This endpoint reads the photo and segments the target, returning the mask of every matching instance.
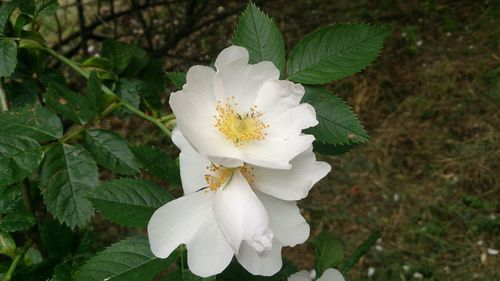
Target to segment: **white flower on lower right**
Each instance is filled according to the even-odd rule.
[[[283,246],[293,246],[305,242],[309,235],[309,226],[300,213],[295,201],[306,197],[312,186],[330,171],[330,165],[317,161],[311,147],[293,159],[289,170],[278,170],[254,166],[247,164],[237,167],[225,167],[219,164],[210,162],[207,157],[199,154],[178,130],[173,131],[172,139],[181,151],[180,155],[181,177],[185,196],[169,202],[154,213],[148,225],[148,234],[152,252],[157,257],[166,258],[181,244],[186,244],[189,268],[194,274],[204,277],[212,276],[221,272],[228,266],[234,255],[243,267],[252,274],[270,276],[278,272],[282,268],[281,250]]]
[[[320,278],[316,279],[312,277],[310,272],[306,270],[303,270],[292,275],[286,280],[288,281],[314,281],[312,280],[321,281],[345,281],[344,277],[342,275],[338,270],[331,268],[326,270]]]

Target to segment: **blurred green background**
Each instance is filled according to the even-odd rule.
[[[371,136],[371,141],[344,155],[321,158],[332,164],[333,170],[300,205],[312,228],[312,238],[325,229],[343,239],[345,253],[349,253],[374,230],[382,230],[382,237],[368,255],[351,271],[353,277],[368,280],[500,280],[500,255],[494,251],[500,249],[500,28],[499,19],[500,3],[495,1],[298,1],[256,1],[263,11],[273,17],[283,32],[289,51],[304,36],[318,27],[338,22],[358,22],[390,26],[392,31],[380,56],[374,64],[351,78],[332,83],[329,87],[352,106]],[[107,37],[139,45],[155,57],[163,59],[165,70],[186,70],[193,64],[209,64],[223,48],[231,44],[232,35],[238,16],[246,5],[246,1],[146,1],[132,0],[96,1],[62,1],[56,17],[46,19],[42,32],[54,48],[75,59],[99,54],[102,40]],[[115,118],[103,124],[120,132],[134,142],[171,146],[156,129],[140,120]],[[285,250],[286,256],[303,268],[314,268],[314,252],[308,244]],[[93,222],[103,244],[125,234],[123,229],[113,226],[98,217]]]

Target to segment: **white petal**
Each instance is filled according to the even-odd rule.
[[[275,118],[267,123],[270,126],[267,130],[267,138],[272,139],[283,139],[292,138],[300,135],[302,130],[311,127],[316,126],[318,123],[316,116],[315,109],[311,105],[307,104],[301,104],[295,107],[294,107],[279,115]]]
[[[205,157],[196,151],[183,135],[178,128],[175,128],[172,133],[172,140],[177,147],[181,150],[179,157],[182,185],[185,195],[195,192],[207,186],[204,176],[207,172],[207,167],[211,165],[211,162]]]
[[[208,99],[203,92],[194,92],[190,90],[191,85],[186,84],[183,91],[172,93],[170,97],[170,105],[177,118],[177,127],[185,137],[200,154],[207,155],[225,157],[237,158],[239,152],[237,148],[224,137],[214,126],[215,122],[216,107],[214,94],[211,90],[212,85],[206,85],[206,92],[211,92],[212,97]]]
[[[234,103],[237,103],[236,107],[239,114],[242,115],[246,115],[254,104],[257,97],[257,94],[266,81],[277,79],[279,78],[279,71],[271,62],[265,61],[253,65],[234,63],[226,65],[223,67],[218,69],[218,71],[214,78],[215,96],[217,100],[223,102],[231,101],[234,96]]]
[[[309,147],[310,147],[315,138],[311,135],[301,135],[294,138],[282,140],[263,139],[265,140],[245,144],[244,149],[245,157],[241,159],[245,162],[257,166],[275,169],[290,169],[291,167],[290,161]]]
[[[342,275],[338,270],[330,268],[331,269],[327,269],[319,279],[316,280],[318,281],[345,281],[344,277]]]
[[[230,64],[236,61],[240,61],[241,60],[243,64],[247,64],[248,63],[249,55],[248,51],[245,48],[238,46],[233,45],[233,46],[228,47],[221,51],[221,52],[218,56],[215,62],[215,65],[218,70],[224,66],[228,64]]]
[[[202,277],[208,277],[222,272],[230,263],[234,254],[233,250],[226,240],[215,220],[212,215],[211,220],[207,220],[201,228],[201,231],[198,231],[191,241],[186,245],[188,257],[187,257],[189,269],[195,274]]]
[[[331,169],[330,165],[324,162],[317,161],[311,146],[305,151],[300,154],[291,161],[292,168],[288,170],[279,170],[253,166],[255,175],[252,187],[269,195],[285,200],[299,200],[306,197],[309,191],[317,182],[328,174]]]
[[[153,215],[148,225],[148,232],[151,249],[154,255],[161,258],[166,258],[181,244],[185,244],[188,251],[188,266],[193,273],[205,277],[217,274],[223,271],[230,262],[234,254],[232,249],[225,239],[216,222],[211,208],[214,196],[213,192],[200,191],[190,195],[182,197],[168,203],[156,211]]]
[[[249,272],[255,275],[271,276],[275,274],[281,269],[282,265],[282,260],[281,253],[282,245],[278,241],[274,240],[273,242],[272,249],[267,253],[263,255],[258,253],[250,246],[246,242],[242,243],[239,252],[236,257],[239,263]]]
[[[201,191],[196,193],[173,200],[156,210],[152,216],[148,224],[148,232],[151,249],[154,255],[161,258],[165,258],[169,256],[173,250],[177,248],[180,244],[185,244],[192,240],[196,233],[201,230],[201,226],[212,218],[211,206],[213,199],[213,193]]]
[[[213,211],[214,209],[215,218],[223,233],[235,252],[238,252],[241,242],[246,241],[255,248],[263,252],[268,251],[271,246],[271,242],[273,236],[268,227],[269,219],[263,205],[251,189],[247,181],[239,171],[235,171],[226,186],[218,190],[214,198]]]
[[[291,276],[287,278],[287,281],[312,281],[309,271],[305,270],[303,270],[296,273],[291,275]]]
[[[209,67],[200,65],[191,66],[186,75],[186,83],[183,87],[183,89],[190,93],[197,93],[204,96],[204,98],[213,99],[213,94],[212,87],[213,79],[216,73],[215,70]]]
[[[282,113],[298,105],[305,92],[304,87],[301,85],[285,80],[269,80],[264,83],[258,92],[255,104],[259,112],[263,113],[262,120],[266,122],[273,119]]]
[[[276,239],[284,246],[294,246],[305,242],[309,236],[310,232],[310,228],[308,224],[302,216],[298,207],[295,201],[286,201],[278,199],[260,192],[256,191],[256,194],[268,212],[270,228],[271,228]]]

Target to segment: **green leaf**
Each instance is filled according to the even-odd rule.
[[[340,144],[349,144],[362,143],[367,141],[369,137],[357,118],[348,105],[332,93],[322,87],[306,86],[306,91],[304,96],[302,102],[311,104],[315,108],[317,119],[320,123],[306,132],[313,134],[317,141],[327,144],[339,145]]]
[[[0,188],[0,214],[6,214],[14,212],[20,206],[22,206],[22,193],[20,187],[16,185]]]
[[[97,113],[102,106],[102,100],[101,83],[95,71],[91,72],[88,80],[87,99],[90,106],[94,111],[94,113]]]
[[[352,254],[341,263],[339,267],[339,271],[340,271],[344,274],[348,273],[351,268],[366,254],[377,241],[381,236],[381,233],[378,231],[374,231]]]
[[[14,258],[16,254],[15,249],[16,251],[16,246],[15,242],[12,237],[9,233],[3,232],[0,231],[0,254],[2,255],[6,255],[12,258]]]
[[[21,108],[6,112],[0,114],[0,128],[2,128],[0,134],[11,136],[24,136],[29,137],[41,142],[61,138],[63,129],[60,119],[50,111],[40,106],[29,106]]]
[[[382,27],[360,24],[337,24],[332,26],[322,28],[305,37],[292,51],[288,63],[288,78],[293,81],[308,84],[322,84],[343,78],[360,71],[374,61],[374,60],[379,53],[384,41],[388,34],[388,29]]]
[[[142,69],[140,74],[139,74],[138,78],[148,83],[152,87],[154,87],[157,92],[162,92],[165,88],[166,78],[163,69],[163,61],[151,59],[148,64]]]
[[[161,102],[160,99],[158,89],[156,86],[149,82],[143,80],[135,79],[130,79],[121,78],[118,85],[117,94],[125,100],[136,107],[139,107],[140,101],[141,96],[145,98],[155,99],[159,100],[156,102]]]
[[[172,254],[168,259],[158,259],[151,253],[149,243],[146,237],[138,236],[124,240],[112,245],[92,258],[80,269],[80,273],[76,280],[79,281],[100,281],[104,280],[109,281],[147,281],[151,280],[160,272],[164,270],[176,259],[176,255]]]
[[[61,263],[57,265],[54,269],[54,273],[52,277],[49,281],[72,281],[73,279],[73,269],[69,262],[65,262],[67,263]]]
[[[22,14],[17,17],[17,18],[14,25],[14,30],[13,32],[15,36],[21,36],[24,30],[24,27],[31,23],[31,17],[26,14]]]
[[[11,0],[15,2],[21,11],[25,13],[30,15],[34,15],[36,8],[35,0]]]
[[[95,208],[112,221],[120,225],[136,227],[146,227],[151,216],[157,209],[173,199],[169,193],[161,187],[149,181],[138,179],[119,179],[103,183],[91,193],[87,197],[93,204]]]
[[[140,166],[124,138],[114,132],[101,129],[94,129],[86,132],[84,139],[85,146],[99,164],[108,169],[114,172],[127,175],[131,175],[139,172]]]
[[[119,74],[124,71],[131,62],[134,66],[140,69],[146,65],[148,62],[147,60],[144,64],[144,51],[136,46],[112,40],[106,40],[103,42],[102,55],[105,58],[107,58],[116,74]]]
[[[117,92],[116,90],[117,95],[121,97],[121,98],[135,107],[138,108],[140,104],[140,94],[143,88],[143,84],[138,80],[130,80],[123,78],[119,81],[117,88]]]
[[[29,229],[30,228],[36,223],[35,219],[31,214],[23,212],[24,213],[11,213],[0,219],[0,231],[11,232],[12,232]]]
[[[42,166],[41,175],[41,189],[48,211],[53,215],[61,222],[72,228],[76,226],[83,226],[89,222],[94,210],[89,201],[84,196],[98,184],[98,176],[96,164],[88,152],[78,145],[72,146],[64,144],[59,144],[52,147],[47,153]]]
[[[48,106],[61,115],[77,123],[84,124],[92,120],[96,113],[97,109],[93,107],[86,97],[72,91],[63,85],[55,82],[50,82],[45,95],[45,99]]]
[[[177,164],[166,152],[162,150],[152,146],[148,146],[144,145],[131,148],[136,157],[145,169],[152,175],[160,179],[168,182],[174,185],[181,185],[181,181],[179,168]]]
[[[150,60],[147,53],[142,49],[135,45],[132,45],[133,49],[133,54],[132,58],[125,69],[120,74],[120,76],[129,78],[130,79],[138,76],[142,69],[147,66]]]
[[[281,33],[275,23],[254,4],[250,2],[243,13],[239,20],[239,24],[235,32],[235,36],[234,38],[235,44],[246,48],[249,52],[249,63],[257,63],[263,61],[271,61],[283,74],[285,65],[285,44]]]
[[[11,75],[14,71],[16,67],[17,63],[17,45],[15,41],[11,39],[7,38],[0,37],[0,77],[6,77]]]
[[[16,2],[15,4],[12,0],[11,2],[3,2],[1,6],[0,7],[0,35],[4,35],[5,27],[6,23],[7,24],[12,13],[16,7]]]
[[[343,250],[341,241],[335,237],[330,233],[325,231],[320,233],[312,243],[314,247],[315,251],[316,272],[318,276],[321,276],[326,269],[335,267],[342,261],[343,257]]]
[[[333,155],[331,156],[341,155],[346,153],[350,151],[354,148],[358,146],[358,144],[336,144],[338,145],[330,144],[326,144],[318,141],[314,141],[313,144],[313,150],[314,152],[326,155]]]
[[[22,82],[12,81],[5,85],[5,90],[7,94],[7,98],[12,108],[21,108],[25,106],[31,106],[31,107],[35,106],[38,102],[37,90],[37,86],[34,80],[23,80]]]
[[[183,85],[186,84],[186,73],[184,72],[167,72],[166,74],[169,79],[174,86],[178,89],[182,89]]]
[[[37,13],[43,16],[50,16],[54,14],[59,6],[59,4],[57,0],[39,0],[41,1],[37,1]]]
[[[48,253],[52,257],[63,257],[72,253],[76,245],[76,241],[75,236],[71,230],[71,229],[55,220],[49,220],[44,222],[41,229],[41,240],[43,247]]]
[[[0,187],[12,184],[21,180],[31,175],[39,166],[43,157],[43,151],[40,145],[34,140],[30,138],[12,135],[12,136],[0,135]]]

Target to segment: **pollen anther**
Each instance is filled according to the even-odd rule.
[[[257,110],[257,106],[253,106],[250,108],[250,112],[242,116],[237,111],[237,104],[233,95],[231,98],[227,98],[225,103],[218,101],[216,108],[218,115],[214,116],[216,122],[214,126],[229,140],[234,143],[237,147],[241,147],[246,141],[264,140],[267,134],[265,131],[269,126],[260,120],[262,113]]]

